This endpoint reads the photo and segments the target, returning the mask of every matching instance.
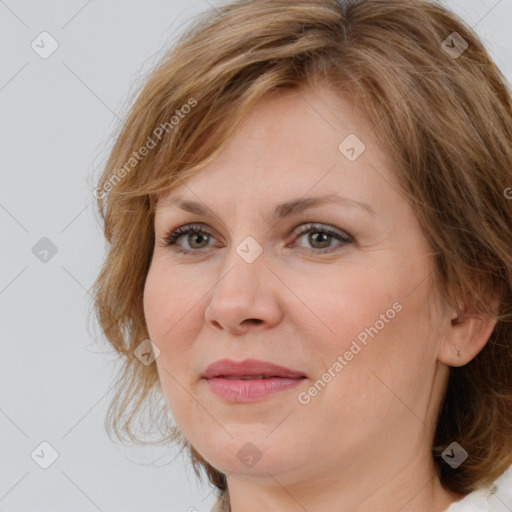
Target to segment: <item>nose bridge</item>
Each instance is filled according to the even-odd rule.
[[[218,282],[214,287],[212,300],[215,298],[225,300],[231,300],[235,301],[243,299],[245,303],[256,294],[262,291],[262,281],[268,272],[265,266],[266,262],[266,256],[261,245],[253,237],[246,237],[240,242],[231,246],[221,267],[221,275]]]
[[[277,304],[272,295],[271,286],[272,275],[266,267],[268,261],[261,245],[253,237],[245,237],[237,244],[232,245],[222,264],[219,279],[213,288],[208,306],[205,313],[207,321],[223,328],[237,330],[245,320],[258,320],[266,322],[273,322],[279,314]]]

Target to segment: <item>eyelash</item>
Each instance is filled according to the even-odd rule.
[[[165,247],[174,246],[174,250],[179,253],[188,254],[192,252],[199,252],[203,249],[183,249],[175,243],[180,237],[186,234],[206,233],[209,237],[212,235],[199,224],[191,224],[182,226],[164,236]],[[344,244],[350,244],[354,241],[350,235],[345,234],[345,235],[328,227],[323,226],[320,224],[308,223],[297,229],[294,233],[298,238],[302,235],[312,232],[321,233],[326,233],[334,237]],[[333,248],[317,249],[311,249],[311,252],[319,254],[333,251]]]

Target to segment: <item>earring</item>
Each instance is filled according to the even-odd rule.
[[[460,358],[462,355],[462,353],[460,349],[458,347],[456,350],[457,357]]]

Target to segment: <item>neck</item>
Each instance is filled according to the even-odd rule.
[[[227,478],[229,493],[224,497],[230,508],[219,508],[218,511],[245,512],[260,512],[276,510],[283,512],[323,512],[327,510],[335,510],[339,512],[366,512],[370,510],[377,512],[445,512],[449,505],[465,497],[449,491],[442,486],[432,462],[425,471],[424,465],[418,463],[396,468],[394,472],[387,471],[383,474],[378,474],[375,466],[358,477],[350,473],[333,478],[332,474],[322,476],[318,479],[311,479],[306,482],[286,482],[285,486],[279,477],[269,476],[257,481],[243,477],[232,475]]]

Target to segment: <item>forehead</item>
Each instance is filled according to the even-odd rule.
[[[168,196],[198,201],[200,197],[222,196],[227,197],[235,190],[240,202],[258,200],[262,201],[268,198],[299,198],[312,192],[316,195],[334,194],[348,195],[355,200],[365,195],[369,202],[377,200],[371,196],[382,191],[383,179],[390,180],[387,157],[377,144],[369,122],[355,107],[351,97],[343,97],[326,88],[322,87],[317,89],[305,88],[298,90],[273,91],[259,101],[240,124],[234,137],[215,160],[184,184],[161,196],[160,205]]]

